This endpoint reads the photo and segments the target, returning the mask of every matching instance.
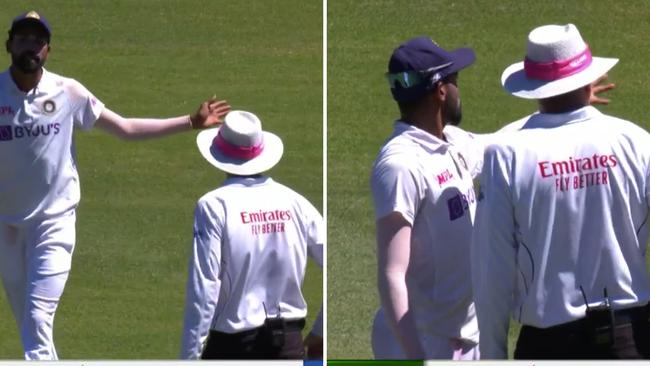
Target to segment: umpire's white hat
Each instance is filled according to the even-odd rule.
[[[592,57],[589,47],[583,40],[577,28],[572,24],[565,25],[547,25],[536,28],[529,33],[525,61],[513,64],[504,71],[501,79],[503,87],[510,93],[515,96],[527,99],[543,99],[567,93],[589,84],[593,82],[606,73],[617,63],[618,59],[612,58]]]
[[[203,157],[211,164],[222,171],[235,175],[246,176],[258,174],[270,169],[279,162],[283,154],[283,144],[281,139],[275,134],[262,130],[261,122],[257,116],[252,113],[244,111],[231,111],[226,116],[223,125],[217,128],[201,131],[197,137],[197,145]]]

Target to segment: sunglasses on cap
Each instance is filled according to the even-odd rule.
[[[386,73],[385,75],[389,84],[390,88],[396,88],[398,84],[403,88],[408,88],[419,85],[425,82],[433,84],[447,76],[448,75],[442,75],[439,71],[449,66],[454,62],[449,62],[442,65],[435,66],[425,70],[415,71],[406,71],[395,73]]]

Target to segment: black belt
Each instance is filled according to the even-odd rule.
[[[213,333],[222,337],[235,338],[245,338],[249,336],[253,336],[258,334],[265,326],[261,326],[255,328],[234,333],[227,333],[215,330],[210,330],[210,333]],[[306,323],[304,317],[303,319],[293,320],[285,320],[286,330],[291,331],[301,331],[304,327]]]
[[[540,328],[524,325],[530,331],[541,333],[545,333],[546,335],[555,334],[566,334],[567,332],[576,333],[590,330],[591,324],[587,318],[582,318],[577,320],[546,328]],[[614,324],[615,326],[633,323],[634,322],[647,321],[650,314],[649,310],[650,302],[649,305],[616,310],[613,311],[614,315]]]

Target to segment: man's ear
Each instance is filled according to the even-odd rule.
[[[6,52],[8,53],[12,52],[10,50],[10,40],[8,39],[5,44],[6,48]]]
[[[438,82],[435,92],[436,99],[440,101],[441,102],[445,100],[447,95],[446,84],[441,82]]]

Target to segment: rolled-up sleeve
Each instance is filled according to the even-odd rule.
[[[186,288],[186,294],[184,318],[184,325],[182,337],[181,359],[196,359],[200,358],[203,346],[209,332],[219,294],[221,282],[219,278],[221,255],[221,224],[219,220],[219,216],[207,210],[205,203],[199,202],[196,207],[193,231],[193,239],[192,250],[189,262],[189,273]]]

